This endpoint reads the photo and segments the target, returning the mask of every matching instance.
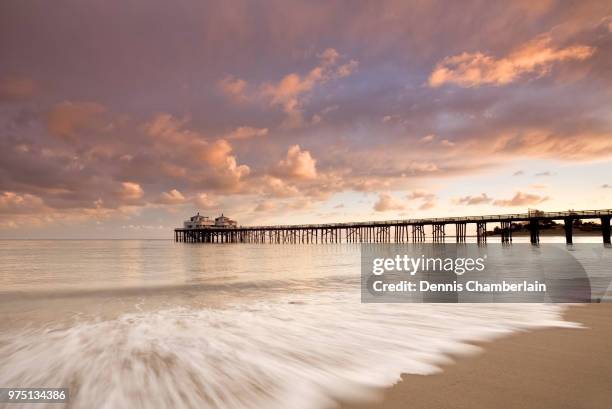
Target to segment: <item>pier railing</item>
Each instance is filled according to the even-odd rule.
[[[401,224],[422,224],[426,225],[444,223],[466,222],[471,223],[479,221],[491,222],[512,221],[528,221],[533,218],[537,218],[543,220],[560,220],[569,217],[580,219],[599,218],[603,216],[612,216],[612,209],[598,210],[564,211],[552,212],[518,213],[512,214],[490,215],[467,216],[432,218],[406,219],[387,220],[381,221],[345,222],[314,224],[277,225],[244,226],[234,227],[241,229],[253,229],[258,230],[262,229],[313,228],[341,227],[384,225],[390,226]]]

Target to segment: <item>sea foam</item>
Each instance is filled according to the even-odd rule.
[[[517,331],[543,327],[571,327],[576,325],[562,320],[562,306],[534,304],[360,304],[358,294],[326,293],[279,298],[272,301],[233,304],[224,308],[180,308],[125,314],[116,319],[100,321],[84,321],[62,326],[9,331],[0,334],[0,385],[16,387],[69,387],[71,394],[71,407],[84,409],[189,408],[252,409],[321,408],[332,406],[337,399],[364,399],[377,388],[391,385],[399,380],[401,374],[431,374],[441,370],[441,365],[450,362],[450,356],[470,354],[479,350],[469,342],[489,340]]]

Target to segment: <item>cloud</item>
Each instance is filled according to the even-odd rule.
[[[475,196],[465,196],[454,200],[454,203],[464,205],[478,205],[483,204],[490,203],[493,199],[489,197],[486,193],[482,193],[481,195]]]
[[[106,111],[105,107],[97,103],[91,102],[74,102],[66,101],[56,105],[49,111],[47,122],[48,131],[53,135],[64,138],[75,138],[78,132],[87,129],[95,128],[99,126],[98,116]]]
[[[126,201],[134,201],[140,199],[144,196],[144,191],[141,186],[137,183],[131,182],[122,182],[119,190],[118,194],[120,198]]]
[[[584,60],[590,58],[595,52],[595,48],[584,45],[575,45],[557,49],[552,43],[552,37],[548,34],[544,34],[522,45],[506,56],[498,59],[480,52],[469,53],[465,52],[461,54],[445,58],[436,65],[429,78],[429,86],[438,87],[449,82],[464,87],[477,87],[483,85],[494,85],[499,86],[508,84],[527,74],[534,74],[539,77],[548,74],[555,63],[571,60]]]
[[[163,192],[159,200],[160,203],[165,204],[172,205],[185,203],[186,199],[181,192],[175,189],[173,189],[167,192]]]
[[[429,145],[437,139],[437,136],[434,134],[429,134],[419,139],[418,142],[425,145]],[[457,144],[456,143],[447,139],[443,139],[439,141],[439,146],[446,147],[444,148],[449,148],[453,147]]]
[[[219,204],[218,201],[213,198],[209,195],[205,193],[200,193],[195,196],[194,200],[194,204],[199,208],[205,210],[211,210],[217,208],[218,208]]]
[[[379,194],[378,200],[375,203],[373,207],[374,211],[382,212],[396,210],[403,210],[406,208],[405,204],[388,194]]]
[[[524,171],[520,170],[519,170],[515,172],[514,171],[513,176],[519,176],[524,175]]]
[[[247,83],[245,80],[234,77],[235,76],[228,75],[219,81],[218,85],[221,90],[225,95],[238,102],[245,102],[248,98],[246,94]]]
[[[382,122],[385,123],[396,123],[400,121],[402,119],[397,115],[386,115],[382,118]]]
[[[61,138],[70,139],[74,139],[79,131],[90,129],[95,129],[100,126],[99,115],[106,111],[106,107],[94,102],[74,102],[66,101],[55,105],[49,112],[47,118],[47,128],[50,133]]]
[[[230,156],[231,150],[226,150],[226,145],[221,141],[219,141],[213,145],[209,155],[210,163],[214,166],[216,182],[228,187],[235,186],[242,181],[242,179],[251,173],[248,165],[239,165],[235,156],[231,155]]]
[[[159,230],[166,229],[168,228],[162,225],[137,225],[131,224],[129,225],[122,225],[121,227],[122,229],[139,230],[152,230],[157,229]]]
[[[35,82],[31,78],[12,76],[0,79],[0,100],[15,100],[24,99],[34,96],[36,89]]]
[[[263,178],[264,193],[273,197],[280,198],[284,198],[297,196],[299,194],[299,190],[294,186],[288,184],[281,179],[270,175],[265,175]]]
[[[254,209],[255,212],[267,212],[276,209],[276,202],[268,200],[266,200],[258,203],[256,207]]]
[[[283,124],[287,128],[294,128],[303,125],[303,100],[304,96],[309,94],[316,86],[327,82],[333,79],[337,79],[345,77],[351,74],[357,67],[357,62],[352,60],[344,64],[339,64],[340,55],[335,49],[329,48],[319,55],[319,64],[313,68],[305,75],[301,75],[297,73],[291,73],[286,75],[279,81],[275,83],[270,82],[263,84],[260,88],[260,94],[268,101],[271,106],[280,106],[287,116]]]
[[[268,134],[268,128],[255,128],[246,126],[242,126],[235,129],[226,136],[227,139],[237,139],[235,140],[249,139],[255,137],[259,137],[264,136]]]
[[[286,158],[280,161],[277,166],[278,173],[291,178],[302,179],[313,179],[317,178],[316,161],[311,155],[309,151],[302,150],[299,145],[293,145],[288,150]]]
[[[46,206],[43,200],[38,196],[30,194],[20,194],[15,192],[5,191],[0,194],[0,214],[29,214],[46,211]]]
[[[287,208],[291,210],[297,211],[309,209],[313,206],[313,202],[310,199],[306,198],[299,198],[288,203]]]
[[[156,154],[164,159],[172,160],[171,164],[162,159],[161,164],[163,169],[176,176],[184,175],[195,183],[202,184],[207,183],[212,188],[223,190],[237,190],[244,178],[250,174],[250,166],[238,164],[236,156],[232,154],[233,149],[230,143],[224,139],[209,140],[205,135],[185,128],[188,119],[178,119],[168,114],[159,114],[152,120],[145,124],[144,128],[149,135],[154,138],[154,149]],[[192,168],[191,176],[187,171],[182,171],[182,166],[188,166]],[[207,169],[201,165],[208,165]]]
[[[612,189],[612,185],[608,184],[604,184],[600,186],[602,187],[600,188],[607,189]]]
[[[192,143],[193,144],[204,144],[204,138],[200,134],[184,129],[185,125],[189,122],[188,118],[180,119],[168,113],[161,113],[156,115],[149,121],[145,123],[143,127],[148,135],[171,143],[184,144]]]
[[[434,134],[429,134],[423,137],[419,140],[422,143],[428,143],[433,141],[436,137]]]
[[[505,200],[495,200],[492,205],[505,207],[514,206],[521,206],[536,205],[548,200],[550,197],[533,194],[525,193],[518,191],[511,199]]]
[[[218,139],[211,143],[207,143],[205,148],[200,151],[199,154],[200,158],[205,160],[206,162],[215,167],[220,167],[224,165],[227,161],[228,156],[232,151],[232,147],[229,142],[223,139]]]
[[[245,183],[251,168],[238,162],[229,141],[207,137],[204,133],[190,128],[190,118],[178,118],[169,114],[156,115],[144,123],[104,110],[104,117],[94,116],[89,123],[81,121],[81,112],[88,118],[90,105],[63,103],[58,108],[70,114],[77,113],[75,123],[73,115],[59,116],[62,126],[53,128],[58,135],[71,135],[67,138],[49,138],[46,131],[49,118],[46,110],[36,119],[27,119],[16,137],[6,126],[5,119],[0,118],[0,127],[6,131],[7,138],[0,138],[0,184],[5,191],[14,192],[27,202],[33,197],[39,197],[45,206],[34,224],[70,218],[74,220],[98,220],[103,217],[124,218],[128,210],[147,209],[149,204],[177,204],[194,199],[195,195],[202,191],[231,194],[258,190],[258,186]],[[25,217],[13,223],[29,223]],[[92,112],[102,112],[96,108]]]
[[[437,195],[421,190],[415,190],[406,195],[409,200],[421,199],[428,200],[435,199]]]
[[[306,210],[312,207],[313,203],[312,201],[306,198],[299,198],[294,200],[288,201],[266,200],[259,201],[253,210],[255,212],[269,212],[273,211],[277,213],[281,213],[287,211],[293,212]]]
[[[431,193],[421,190],[415,190],[407,195],[407,200],[420,200],[423,202],[418,206],[419,210],[428,210],[436,206],[437,197],[435,194]]]
[[[428,210],[434,208],[436,205],[436,201],[434,200],[426,200],[428,201],[424,201],[419,207],[419,210]]]
[[[608,157],[612,155],[612,133],[606,131],[599,133],[587,132],[567,133],[563,131],[557,133],[549,129],[543,128],[539,129],[529,129],[507,133],[503,132],[492,140],[486,148],[491,147],[490,154],[519,155],[530,157],[544,157],[570,161],[590,161],[595,159]]]

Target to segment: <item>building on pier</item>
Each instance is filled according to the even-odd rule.
[[[183,223],[184,229],[195,229],[218,228],[226,228],[237,227],[237,222],[227,217],[222,214],[214,220],[207,216],[203,216],[198,212],[197,214],[191,217]]]
[[[207,216],[203,216],[198,213],[194,216],[193,216],[188,220],[184,221],[184,229],[198,229],[210,227],[214,226],[214,221]]]
[[[220,216],[215,219],[215,224],[214,222],[215,227],[235,227],[237,226],[237,222],[223,215],[223,212]]]

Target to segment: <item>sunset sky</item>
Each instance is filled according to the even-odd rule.
[[[3,0],[0,4],[0,238],[51,237],[172,238],[172,228],[197,211],[214,217],[222,211],[242,224],[307,223],[524,212],[529,208],[548,210],[612,208],[612,2],[608,1],[439,1],[217,1]]]

